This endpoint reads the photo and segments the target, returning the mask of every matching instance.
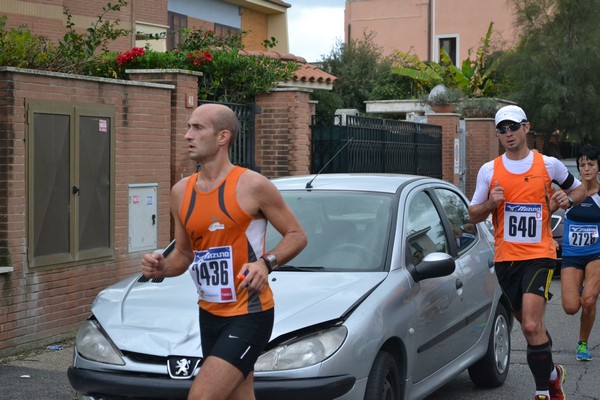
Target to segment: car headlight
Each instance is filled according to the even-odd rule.
[[[283,343],[260,356],[255,364],[255,371],[268,371],[294,369],[311,366],[321,362],[337,351],[344,341],[347,335],[347,328],[343,326],[339,326],[312,334],[287,342]]]
[[[121,352],[117,349],[104,333],[100,326],[96,321],[90,320],[86,320],[79,330],[76,336],[76,347],[79,354],[86,359],[103,363],[118,365],[125,365]]]

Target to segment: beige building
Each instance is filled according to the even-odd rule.
[[[494,22],[493,43],[504,48],[515,43],[519,33],[514,25],[514,13],[511,0],[347,0],[345,7],[345,41],[362,39],[364,33],[375,32],[375,44],[383,48],[384,55],[389,55],[398,50],[418,55],[422,60],[439,61],[440,48],[444,48],[456,64],[467,58],[469,49],[476,49],[487,32],[490,22]]]
[[[162,51],[174,48],[179,41],[181,28],[211,30],[218,36],[223,37],[232,32],[248,32],[243,42],[247,50],[270,50],[283,54],[289,53],[287,10],[291,5],[281,0],[128,0],[127,4],[117,13],[111,12],[103,16],[104,20],[114,21],[118,19],[118,28],[131,30],[131,35],[117,39],[116,43],[111,43],[111,50],[125,51],[134,46],[143,47],[147,45],[157,51]],[[66,18],[64,11],[68,9],[76,30],[81,31],[95,23],[102,10],[111,0],[0,0],[0,17],[7,16],[6,28],[26,25],[34,33],[54,41],[62,38],[65,33]],[[263,44],[263,40],[275,37],[277,42],[272,49],[266,49]],[[148,34],[153,36],[148,40]]]

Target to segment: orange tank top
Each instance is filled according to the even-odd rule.
[[[235,166],[216,188],[209,192],[200,192],[196,185],[198,173],[191,175],[187,182],[179,217],[186,231],[194,253],[194,260],[188,270],[196,285],[199,297],[199,304],[202,309],[219,316],[235,316],[268,310],[274,307],[273,293],[268,285],[259,293],[246,290],[237,290],[240,281],[236,278],[243,264],[255,261],[264,253],[266,226],[266,220],[262,218],[254,218],[243,210],[237,202],[236,188],[239,177],[246,169]]]
[[[551,231],[551,216],[549,202],[551,195],[551,181],[543,160],[543,156],[538,152],[534,152],[534,158],[531,168],[522,174],[513,174],[504,167],[501,155],[494,160],[494,168],[490,186],[490,190],[494,187],[496,180],[504,190],[505,201],[500,203],[498,207],[493,213],[493,218],[495,242],[495,261],[515,261],[542,258],[556,259],[556,250]]]

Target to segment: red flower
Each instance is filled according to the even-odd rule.
[[[129,63],[139,57],[145,54],[145,50],[144,48],[134,47],[129,51],[121,54],[117,56],[117,62],[119,66]]]
[[[211,61],[213,57],[211,53],[205,50],[202,50],[202,54],[203,54],[204,61],[208,61],[207,62]]]
[[[200,66],[203,62],[207,62],[211,61],[213,57],[211,53],[205,50],[199,51],[201,50],[196,50],[187,54],[187,59],[192,61],[193,65]]]

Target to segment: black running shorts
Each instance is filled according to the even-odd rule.
[[[549,291],[556,261],[552,259],[538,259],[518,261],[496,262],[495,267],[496,273],[502,290],[509,300],[513,311],[519,311],[522,306],[522,297],[524,293],[531,293],[539,295],[543,297],[547,300],[551,299],[552,295]]]
[[[224,360],[233,365],[243,373],[244,379],[254,368],[254,364],[266,346],[270,338],[274,321],[274,309],[240,316],[224,317],[216,316],[200,309],[200,328],[202,348],[204,359],[211,355]]]

